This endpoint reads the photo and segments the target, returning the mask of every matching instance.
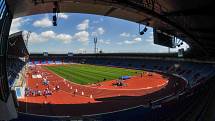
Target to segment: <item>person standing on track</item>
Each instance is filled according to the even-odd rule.
[[[36,88],[38,88],[39,84],[37,82],[36,84]]]
[[[76,93],[74,89],[73,95],[75,96]]]
[[[141,73],[141,79],[143,77],[143,73]]]

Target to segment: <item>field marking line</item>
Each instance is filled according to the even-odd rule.
[[[89,86],[85,85],[80,85],[82,84],[75,83],[66,79],[61,76],[49,70],[47,70],[43,68],[43,70],[48,71],[50,73],[55,75],[64,80],[65,79],[65,81],[73,84],[81,87],[85,87],[93,89],[97,89],[100,90],[98,89],[102,90],[106,90],[117,91],[117,90],[121,91],[125,90],[123,91],[130,91],[128,90],[132,91],[136,91],[145,90],[149,89],[149,87],[134,89],[116,89],[102,88]],[[167,84],[168,82],[166,79],[166,83],[162,84],[162,86]],[[156,85],[155,87],[157,87]]]

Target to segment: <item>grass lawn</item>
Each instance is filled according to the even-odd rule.
[[[51,66],[47,66],[43,67],[49,70],[66,79],[76,83],[85,85],[88,84],[96,83],[100,81],[104,81],[104,77],[107,80],[111,80],[116,79],[122,76],[128,75],[129,76],[135,75],[137,71],[138,73],[142,71],[139,70],[136,70],[119,68],[103,66],[90,65],[84,64],[72,64],[68,65]]]

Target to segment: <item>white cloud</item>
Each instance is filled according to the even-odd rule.
[[[46,17],[36,21],[33,23],[33,26],[38,27],[44,28],[49,27],[53,26],[52,25],[52,21],[46,16]]]
[[[96,36],[103,35],[105,31],[102,27],[97,28],[94,32],[93,31],[91,35],[94,36]]]
[[[130,33],[128,33],[124,32],[120,34],[120,36],[125,37],[130,37]]]
[[[88,42],[89,38],[89,33],[86,31],[82,31],[75,33],[73,38],[76,40],[77,40],[84,43]]]
[[[105,19],[101,18],[97,20],[95,20],[91,23],[96,24],[97,24],[104,21],[104,20]]]
[[[13,19],[10,30],[10,34],[11,34],[21,31],[22,24],[23,26],[26,22],[30,21],[30,19],[16,18],[17,19]]]
[[[74,50],[74,53],[86,53],[88,50],[88,52],[90,51],[85,48],[78,48]]]
[[[134,42],[138,42],[142,41],[142,39],[138,37],[133,39]]]
[[[29,39],[29,43],[40,43],[48,41],[49,40],[43,37],[41,37],[41,35],[34,32],[32,32]]]
[[[151,35],[144,41],[148,42],[153,43],[154,39],[153,40],[153,35]]]
[[[135,42],[131,41],[129,41],[127,40],[123,42],[126,44],[133,44]]]
[[[47,39],[54,39],[56,35],[56,33],[52,31],[44,31],[46,32],[42,32],[41,35],[43,37]]]
[[[68,43],[74,40],[79,41],[83,43],[87,43],[89,39],[89,33],[86,31],[81,31],[74,34],[74,36],[67,34],[62,33],[58,34],[53,31],[49,30],[51,31],[46,31],[39,33],[40,34],[34,32],[32,33],[31,34],[29,41],[31,43],[40,43],[52,40],[56,40],[61,41],[64,43]]]
[[[65,43],[70,43],[68,42],[72,41],[72,36],[67,34],[60,34],[56,36],[56,39],[63,41]]]
[[[40,43],[45,42],[50,40],[54,40],[63,41],[63,43],[68,43],[72,41],[72,36],[68,34],[62,34],[64,33],[58,34],[54,33],[56,32],[50,31],[44,31],[46,32],[42,32],[38,34],[39,33],[32,32],[30,36],[29,41],[31,43]]]
[[[96,24],[97,24],[101,21],[96,20],[91,23]]]
[[[142,40],[142,39],[138,37],[136,38],[132,39],[134,40],[129,41],[127,40],[123,42],[126,44],[133,44],[141,42]]]
[[[58,17],[64,19],[68,19],[68,15],[64,13],[60,13],[59,12]]]
[[[80,49],[77,50],[79,51],[84,51],[85,49],[84,48],[80,48]]]
[[[84,30],[88,29],[89,25],[89,19],[88,19],[84,20],[84,21],[77,25],[77,30]]]
[[[99,42],[99,43],[108,45],[112,42],[109,40],[105,40],[101,39],[97,41]]]
[[[51,27],[53,25],[52,20],[48,18],[48,15],[45,16],[45,17],[39,20],[37,20],[33,22],[33,26],[38,27],[44,28]],[[59,17],[57,18],[68,19],[68,15],[64,13],[59,13],[58,16]]]
[[[120,42],[115,43],[118,45],[122,45],[124,43]]]
[[[99,35],[100,33],[100,35],[104,34],[105,30],[101,27],[97,29]]]

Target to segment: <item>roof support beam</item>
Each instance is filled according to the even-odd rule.
[[[143,24],[150,23],[148,22],[152,19],[150,18],[145,18],[145,19],[135,22],[138,23]]]
[[[104,16],[108,16],[109,15],[117,9],[118,8],[112,7],[104,14]]]
[[[209,33],[207,34],[213,33],[211,34],[215,33],[215,28],[189,28],[190,31],[198,32],[205,33]]]
[[[200,49],[204,54],[204,55],[209,56],[207,50],[206,48],[205,50],[205,48],[201,46],[201,43],[198,38],[195,37],[197,36],[195,36],[185,28],[180,25],[174,21],[171,20],[165,16],[163,16],[163,15],[156,12],[148,9],[140,5],[136,4],[132,2],[130,1],[132,0],[123,0],[125,1],[119,0],[121,5],[123,5],[137,10],[143,12],[147,15],[151,16],[164,22],[168,24],[174,28],[178,31],[184,33],[188,38],[192,40],[193,44],[193,48],[194,46]],[[189,41],[188,41],[188,42],[192,43]]]
[[[209,40],[214,41],[215,44],[215,36],[213,37],[214,36],[208,37],[210,36],[203,36],[205,37],[202,36],[198,37],[200,39],[207,40],[211,41]]]
[[[192,9],[190,9],[179,11],[177,11],[169,13],[164,13],[164,16],[191,16],[195,15],[208,16],[214,16],[214,12],[215,10],[213,6],[208,6],[204,7]]]

